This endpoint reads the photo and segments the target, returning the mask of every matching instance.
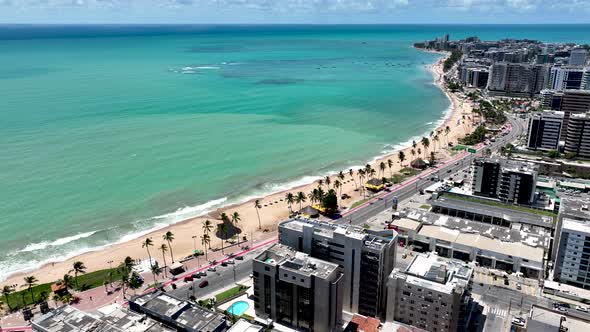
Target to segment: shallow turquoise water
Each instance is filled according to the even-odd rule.
[[[241,315],[248,309],[249,305],[247,302],[243,301],[238,301],[236,302],[235,302],[226,310],[230,313],[234,315],[239,316]]]
[[[519,27],[465,27],[435,26],[333,27],[50,27],[0,26],[0,225],[0,279],[10,272],[34,267],[44,261],[63,258],[210,210],[214,207],[285,188],[335,170],[362,163],[432,129],[449,105],[441,91],[434,87],[424,65],[435,61],[437,56],[415,51],[410,43],[450,32],[453,38],[474,34],[491,39],[509,36],[586,42],[588,26]]]

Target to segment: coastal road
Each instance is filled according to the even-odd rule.
[[[489,148],[492,151],[496,151],[502,146],[515,140],[524,130],[524,122],[520,119],[509,116],[508,119],[511,126],[506,136],[501,136],[494,142],[486,146],[482,144],[478,146],[476,154],[465,152],[460,153],[447,162],[441,164],[436,168],[430,169],[402,183],[391,188],[391,192],[381,193],[365,203],[342,214],[341,219],[357,225],[361,224],[366,220],[374,216],[392,206],[393,199],[397,198],[399,202],[409,198],[432,184],[431,177],[436,176],[442,179],[448,175],[453,174],[461,170],[469,167],[473,159],[481,155],[484,150]]]

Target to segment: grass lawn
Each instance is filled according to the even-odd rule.
[[[453,199],[455,199],[467,201],[493,206],[505,208],[522,212],[524,212],[552,217],[555,221],[557,214],[549,211],[531,208],[515,205],[505,204],[500,202],[492,201],[470,197],[458,195],[447,193],[443,195]]]
[[[231,288],[215,295],[216,301],[219,302],[223,301],[249,288],[249,287],[242,285],[238,285],[236,286]]]
[[[370,200],[371,198],[370,196],[369,198],[365,198],[365,199],[354,202],[351,206],[350,209],[354,208]]]
[[[12,309],[18,309],[24,307],[25,305],[29,305],[40,302],[40,299],[44,297],[50,299],[52,298],[51,291],[51,283],[47,283],[38,285],[32,288],[35,302],[31,297],[31,292],[27,289],[18,289],[8,297],[8,302]],[[79,275],[78,278],[78,284],[81,291],[103,286],[105,281],[110,281],[109,274],[110,269],[106,269]],[[114,282],[120,280],[122,276],[117,269],[113,269],[112,280]],[[73,279],[71,288],[77,290],[75,281]],[[7,302],[3,295],[2,297],[2,301]],[[46,297],[42,295],[46,293]]]
[[[432,207],[431,206],[427,204],[424,204],[419,207],[422,209],[428,210]]]

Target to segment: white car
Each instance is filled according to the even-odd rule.
[[[587,313],[589,312],[588,308],[587,308],[583,306],[578,306],[580,305],[576,306],[576,310],[581,311]]]
[[[512,324],[516,326],[524,327],[526,322],[526,320],[524,318],[520,317],[514,317],[512,320]]]

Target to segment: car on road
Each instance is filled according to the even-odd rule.
[[[184,282],[191,282],[193,281],[193,277],[191,276],[185,276],[184,278]]]
[[[520,317],[514,317],[511,322],[512,322],[513,325],[517,326],[524,327],[526,323],[526,320],[524,318]]]
[[[199,288],[203,288],[208,286],[209,284],[207,280],[205,280],[200,283],[199,284]]]
[[[216,267],[209,267],[207,270],[211,272],[216,272]]]
[[[577,307],[576,305],[576,310],[587,313],[589,312],[588,308],[583,306],[578,305]]]
[[[195,279],[200,279],[201,277],[200,273],[195,273],[190,276],[193,277]]]
[[[226,263],[231,265],[235,264],[235,261],[232,259],[230,259],[226,261]]]
[[[222,268],[223,267],[225,267],[229,264],[225,261],[221,263]]]
[[[244,260],[244,257],[242,256],[236,256],[235,259],[238,260]]]
[[[516,289],[519,290],[523,289],[522,288],[521,284],[519,283],[516,284]]]

